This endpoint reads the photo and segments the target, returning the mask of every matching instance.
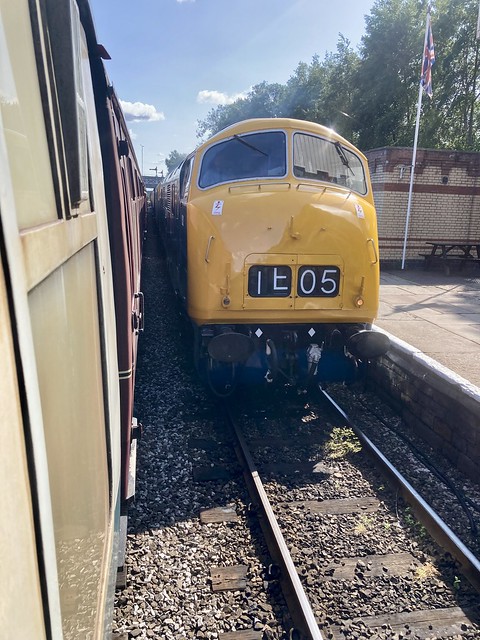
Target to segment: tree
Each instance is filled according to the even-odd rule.
[[[468,150],[480,150],[478,90],[479,56],[479,43],[476,37],[476,24],[478,16],[478,0],[437,0],[435,13],[433,17],[433,30],[437,55],[434,67],[434,100],[438,107],[438,119],[431,122],[430,135],[435,145]]]
[[[303,62],[299,63],[294,73],[287,82],[282,111],[285,116],[288,117],[306,120],[317,121],[319,108],[318,110],[324,76],[323,66],[316,54],[310,64]]]
[[[270,84],[263,82],[252,88],[245,98],[240,98],[229,105],[221,105],[215,108],[211,109],[204,120],[197,123],[197,137],[203,139],[212,135],[232,124],[249,118],[276,117],[280,114],[280,106],[282,102],[284,90],[283,85],[276,83]]]
[[[412,141],[420,76],[420,62],[423,40],[421,9],[417,0],[377,0],[372,8],[370,16],[366,16],[366,33],[362,40],[359,65],[355,80],[355,95],[353,112],[358,128],[358,145],[363,149],[392,145],[411,145]]]
[[[310,63],[300,62],[285,85],[263,82],[253,88],[246,97],[228,105],[223,105],[211,110],[206,119],[198,123],[197,135],[201,137],[218,131],[235,122],[252,117],[288,117],[310,120],[332,127],[364,150],[386,146],[409,146],[413,144],[424,41],[427,0],[375,0],[370,13],[366,18],[365,34],[358,52],[353,51],[348,40],[339,34],[336,52],[327,54],[322,62],[317,54]],[[423,147],[480,150],[480,95],[477,78],[480,70],[480,46],[476,38],[476,25],[478,14],[478,0],[436,0],[432,21],[436,60],[433,70],[433,99],[423,98],[418,144]]]
[[[366,18],[366,33],[362,40],[361,59],[356,84],[355,116],[359,126],[358,145],[366,149],[388,145],[411,146],[413,142],[426,18],[426,3],[415,0],[377,0]],[[419,146],[430,148],[453,148],[471,150],[480,149],[477,80],[479,69],[479,45],[476,39],[476,23],[478,15],[478,0],[437,0],[432,16],[432,28],[435,46],[436,60],[433,70],[433,99],[423,96],[419,136]]]
[[[181,153],[174,149],[165,160],[165,163],[167,167],[168,173],[174,169],[187,157],[188,153]]]
[[[358,55],[352,48],[349,41],[340,33],[336,52],[326,55],[322,68],[322,79],[320,95],[315,116],[315,121],[330,127],[348,139],[356,143],[357,133],[357,126],[354,116],[356,78],[360,59]]]
[[[204,120],[197,122],[197,137],[202,140],[207,138],[228,126],[245,118],[243,114],[245,106],[244,105],[245,99],[238,99],[230,105],[221,105],[211,109]]]

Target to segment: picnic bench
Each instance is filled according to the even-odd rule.
[[[450,275],[450,265],[459,266],[461,270],[468,264],[472,265],[480,262],[480,242],[472,241],[452,241],[448,242],[432,241],[424,243],[431,248],[430,252],[420,253],[418,254],[425,258],[425,267],[427,269],[436,265],[442,265],[446,275]]]

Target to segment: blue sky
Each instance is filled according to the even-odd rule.
[[[108,74],[123,105],[139,163],[145,176],[165,169],[164,159],[171,151],[190,152],[199,143],[196,135],[197,121],[205,118],[210,109],[222,103],[227,103],[262,81],[286,83],[300,61],[309,63],[316,53],[322,60],[327,52],[335,52],[340,32],[356,47],[365,31],[365,15],[369,14],[375,0],[90,0],[99,42],[106,48],[112,59],[105,63]]]

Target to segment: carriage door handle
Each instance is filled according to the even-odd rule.
[[[144,331],[144,295],[141,291],[134,294],[134,298],[138,300],[138,311],[134,311],[134,325],[135,333],[137,334],[140,332]]]

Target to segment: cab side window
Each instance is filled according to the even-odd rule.
[[[186,160],[182,168],[180,178],[180,199],[183,204],[185,204],[188,197],[191,181],[192,172],[194,156]]]

